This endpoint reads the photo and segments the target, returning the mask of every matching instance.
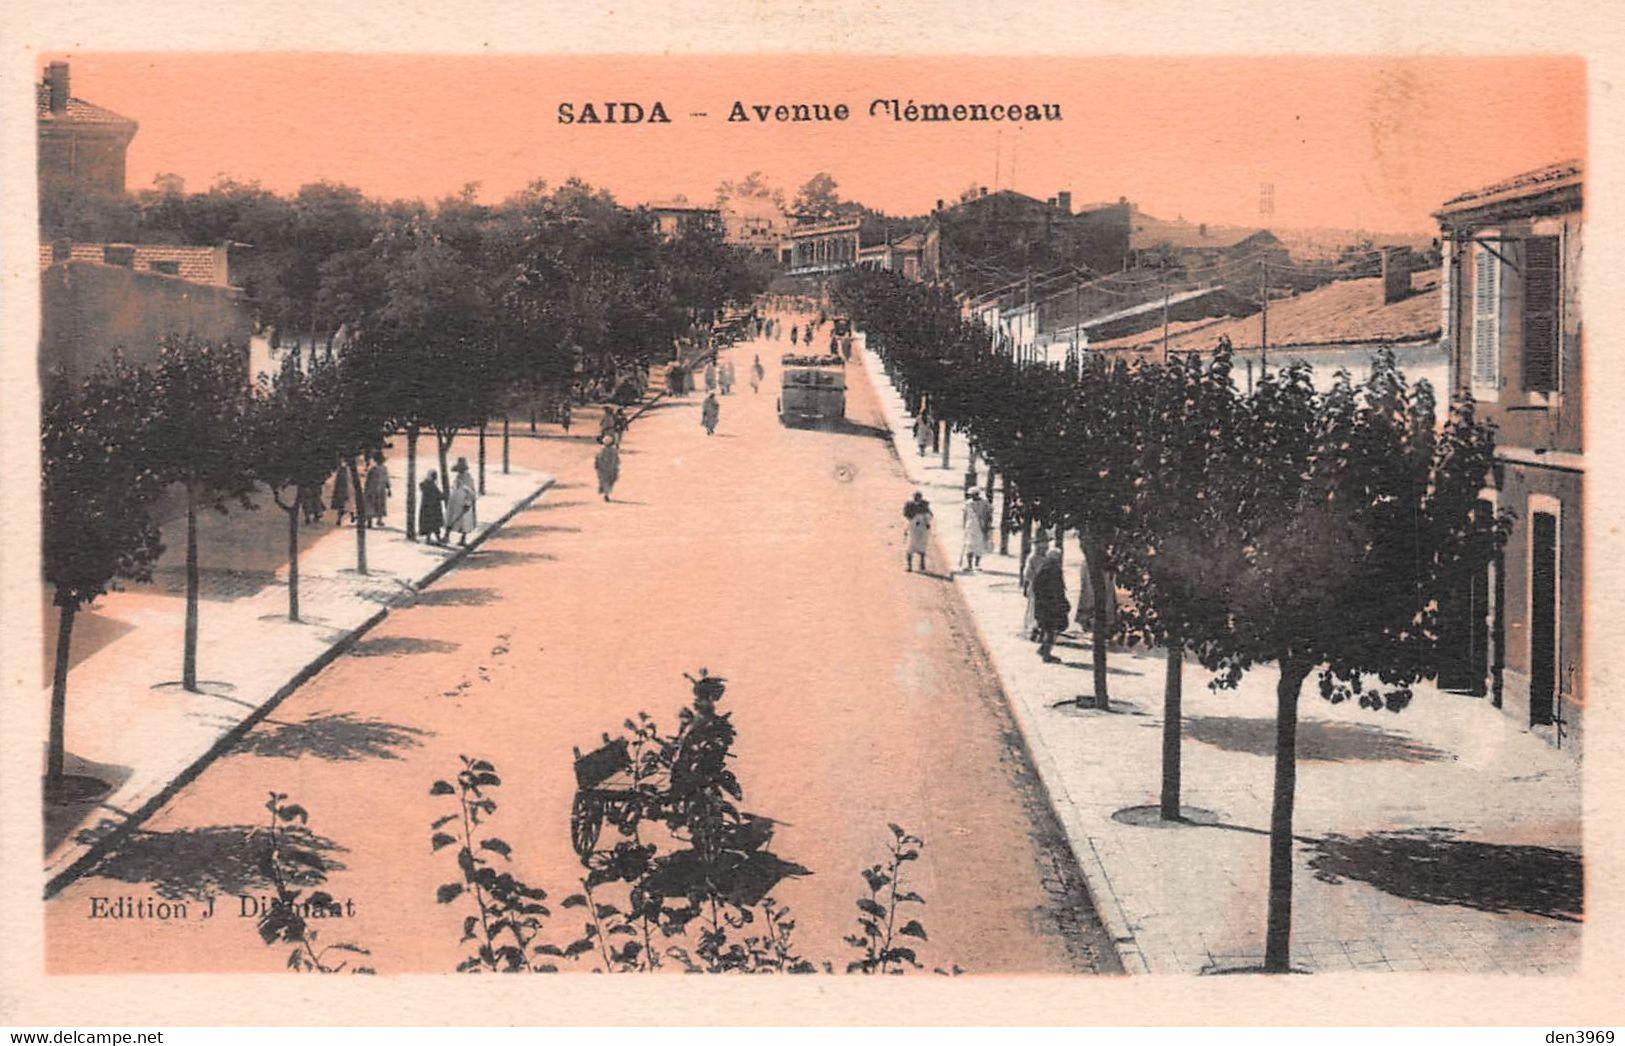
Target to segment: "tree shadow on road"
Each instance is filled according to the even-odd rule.
[[[171,900],[202,900],[214,894],[231,894],[267,889],[273,885],[263,866],[268,841],[265,828],[243,825],[180,829],[172,832],[135,831],[97,865],[91,875],[150,887],[158,896]],[[316,853],[321,858],[322,870],[297,868],[291,878],[299,885],[314,885],[328,872],[344,869],[327,855],[346,851],[341,846],[300,826],[286,827],[286,845]],[[81,841],[92,841],[94,833],[81,833]]]
[[[498,595],[495,589],[480,587],[466,587],[462,588],[433,588],[419,594],[416,600],[417,606],[487,606],[497,601]]]
[[[299,722],[279,724],[273,729],[258,728],[246,736],[237,746],[238,751],[269,758],[299,758],[307,756],[332,761],[356,761],[369,758],[399,760],[397,750],[421,746],[420,738],[429,733],[417,728],[369,718],[359,718],[348,712],[313,716]]]
[[[348,650],[348,657],[393,657],[421,653],[444,653],[454,651],[460,647],[459,643],[437,639],[429,639],[407,636],[381,636],[362,640]]]
[[[1390,733],[1373,724],[1320,720],[1301,720],[1298,726],[1297,753],[1298,759],[1329,762],[1376,761],[1428,762],[1455,758],[1447,752],[1400,734]],[[1185,719],[1184,732],[1190,738],[1226,750],[1264,756],[1275,755],[1275,719],[1220,716],[1193,716]]]
[[[1522,912],[1560,921],[1579,922],[1583,913],[1583,859],[1578,852],[1542,846],[1499,844],[1459,839],[1454,829],[1437,827],[1393,832],[1378,832],[1355,838],[1333,834],[1315,842],[1309,866],[1321,881],[1335,884],[1347,880],[1361,881],[1392,895],[1431,904],[1460,906],[1493,913]]]
[[[580,533],[582,528],[574,526],[535,524],[519,524],[504,526],[498,533],[503,536],[520,537],[535,535],[558,533]]]
[[[485,569],[530,563],[556,561],[558,557],[554,553],[504,549],[479,549],[464,560],[460,566],[462,570]]]

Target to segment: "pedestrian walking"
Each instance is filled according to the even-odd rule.
[[[913,428],[913,434],[921,457],[925,456],[931,443],[932,431],[933,426],[926,411],[922,409],[916,418]]]
[[[623,408],[616,407],[613,415],[614,423],[614,437],[617,444],[621,443],[629,427],[629,420]]]
[[[391,490],[390,477],[381,452],[374,452],[373,463],[368,469],[364,480],[362,509],[369,527],[383,527],[387,511],[387,503]]]
[[[793,347],[798,344],[799,336],[799,327],[795,326],[792,326],[790,332],[790,339]]]
[[[418,530],[427,541],[433,541],[442,545],[446,543],[445,526],[445,511],[444,496],[439,486],[437,472],[431,469],[419,485],[420,499],[419,507]]]
[[[318,522],[324,513],[325,507],[322,498],[322,484],[318,483],[301,485],[297,492],[298,505],[302,513],[304,524],[312,524]]]
[[[760,385],[765,376],[765,372],[758,353],[754,358],[751,370],[751,382],[753,393],[757,393]]]
[[[712,392],[716,389],[717,383],[717,370],[714,359],[708,360],[704,372],[704,379],[705,387],[708,393]]]
[[[594,464],[599,483],[599,491],[605,502],[610,501],[613,488],[618,479],[619,469],[619,453],[617,444],[611,441],[604,444],[596,456]]]
[[[330,503],[335,512],[335,525],[342,525],[350,504],[351,496],[350,470],[346,462],[340,458],[335,475],[333,490]]]
[[[1034,590],[1032,582],[1049,549],[1049,535],[1047,530],[1042,528],[1037,532],[1033,546],[1022,568],[1021,579],[1022,590],[1026,595],[1026,604],[1023,628],[1023,632],[1031,641],[1037,641],[1039,637]]]
[[[600,425],[599,442],[611,442],[615,440],[617,423],[613,408],[606,405]]]
[[[1071,607],[1066,594],[1060,548],[1051,548],[1046,553],[1034,575],[1032,587],[1035,614],[1039,635],[1038,655],[1046,662],[1058,661],[1051,651],[1059,633],[1065,629]]]
[[[702,424],[706,430],[708,436],[713,434],[719,420],[719,405],[714,393],[708,393],[702,407]]]
[[[810,322],[805,328],[803,338],[804,343],[810,348],[813,341],[813,326]]]
[[[911,500],[905,504],[903,510],[906,532],[906,570],[912,573],[914,557],[917,553],[920,558],[920,569],[922,573],[926,572],[926,558],[933,519],[929,504],[920,492],[916,491]]]
[[[560,423],[563,430],[567,435],[571,427],[572,415],[572,403],[567,397],[562,403],[559,410]]]
[[[733,388],[736,383],[736,371],[735,366],[731,358],[724,362],[721,378],[722,384],[722,390],[724,394],[731,394]]]
[[[986,554],[990,546],[989,535],[992,518],[992,506],[983,500],[980,489],[972,487],[964,503],[962,524],[964,543],[963,557],[967,571],[974,572],[979,569],[981,557]]]
[[[447,506],[446,535],[456,531],[460,536],[459,545],[466,547],[468,534],[477,527],[477,491],[465,457],[460,457],[452,470],[456,476]]]

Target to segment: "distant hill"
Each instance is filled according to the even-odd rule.
[[[1295,259],[1308,259],[1318,257],[1335,258],[1343,248],[1368,243],[1374,246],[1404,245],[1419,250],[1425,250],[1431,246],[1436,234],[1429,232],[1385,232],[1324,227],[1290,228],[1279,228],[1271,226],[1271,230],[1286,246]]]

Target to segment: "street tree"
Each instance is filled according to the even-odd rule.
[[[191,337],[165,339],[153,372],[153,420],[147,436],[156,471],[168,482],[180,484],[185,490],[187,530],[186,567],[186,607],[181,686],[190,691],[197,691],[197,639],[199,623],[198,509],[205,506],[225,514],[229,501],[251,510],[254,478],[248,455],[246,417],[249,400],[248,349],[228,342],[215,343]]]
[[[336,364],[312,360],[307,371],[294,365],[291,357],[273,381],[262,376],[248,415],[248,457],[253,476],[268,489],[276,506],[286,512],[289,568],[288,587],[288,618],[299,622],[299,537],[303,492],[310,488],[320,488],[335,469],[335,426],[338,405]]]
[[[1359,385],[1344,371],[1324,397],[1312,390],[1307,365],[1295,364],[1267,376],[1244,403],[1241,445],[1247,448],[1247,464],[1229,477],[1240,484],[1234,517],[1247,565],[1232,579],[1227,610],[1231,626],[1203,654],[1204,662],[1221,670],[1219,685],[1233,685],[1248,667],[1272,662],[1278,669],[1274,782],[1270,830],[1265,970],[1289,971],[1298,703],[1303,681],[1318,672],[1321,696],[1335,703],[1356,698],[1364,708],[1400,711],[1410,702],[1415,682],[1436,676],[1444,656],[1438,624],[1440,604],[1458,590],[1461,572],[1482,569],[1505,538],[1506,521],[1481,510],[1477,496],[1493,466],[1493,433],[1476,419],[1471,401],[1457,403],[1439,427],[1433,393],[1426,381],[1410,387],[1385,350]]]
[[[1139,454],[1145,438],[1145,420],[1138,408],[1136,390],[1143,380],[1140,365],[1094,353],[1079,361],[1064,419],[1046,442],[1034,448],[1041,469],[1055,471],[1054,498],[1060,502],[1060,526],[1076,531],[1089,589],[1089,627],[1092,647],[1093,707],[1109,709],[1107,649],[1111,636],[1110,616],[1115,599],[1115,560],[1133,529],[1141,479]]]
[[[151,581],[153,566],[162,552],[160,533],[150,509],[164,489],[146,432],[155,411],[151,376],[115,355],[76,386],[57,379],[47,384],[42,420],[42,555],[44,578],[52,587],[58,620],[48,746],[46,789],[48,797],[65,795],[65,723],[71,644],[76,613],[124,580]]]
[[[1238,442],[1238,416],[1242,406],[1233,381],[1231,354],[1223,346],[1208,363],[1193,353],[1141,370],[1137,384],[1137,413],[1144,419],[1132,527],[1118,550],[1118,580],[1131,595],[1115,630],[1131,644],[1161,645],[1166,657],[1161,764],[1160,817],[1167,821],[1181,820],[1181,756],[1183,669],[1187,647],[1201,651],[1229,626],[1226,596],[1243,561],[1243,546],[1233,519],[1234,494],[1241,486],[1233,473],[1245,465],[1244,449]]]

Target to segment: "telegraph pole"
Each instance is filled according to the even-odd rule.
[[[1169,287],[1165,274],[1163,280],[1163,341],[1162,362],[1166,365],[1169,360]]]
[[[1267,267],[1267,260],[1261,259],[1261,276],[1262,296],[1260,377],[1263,377],[1267,364],[1269,287]]]

